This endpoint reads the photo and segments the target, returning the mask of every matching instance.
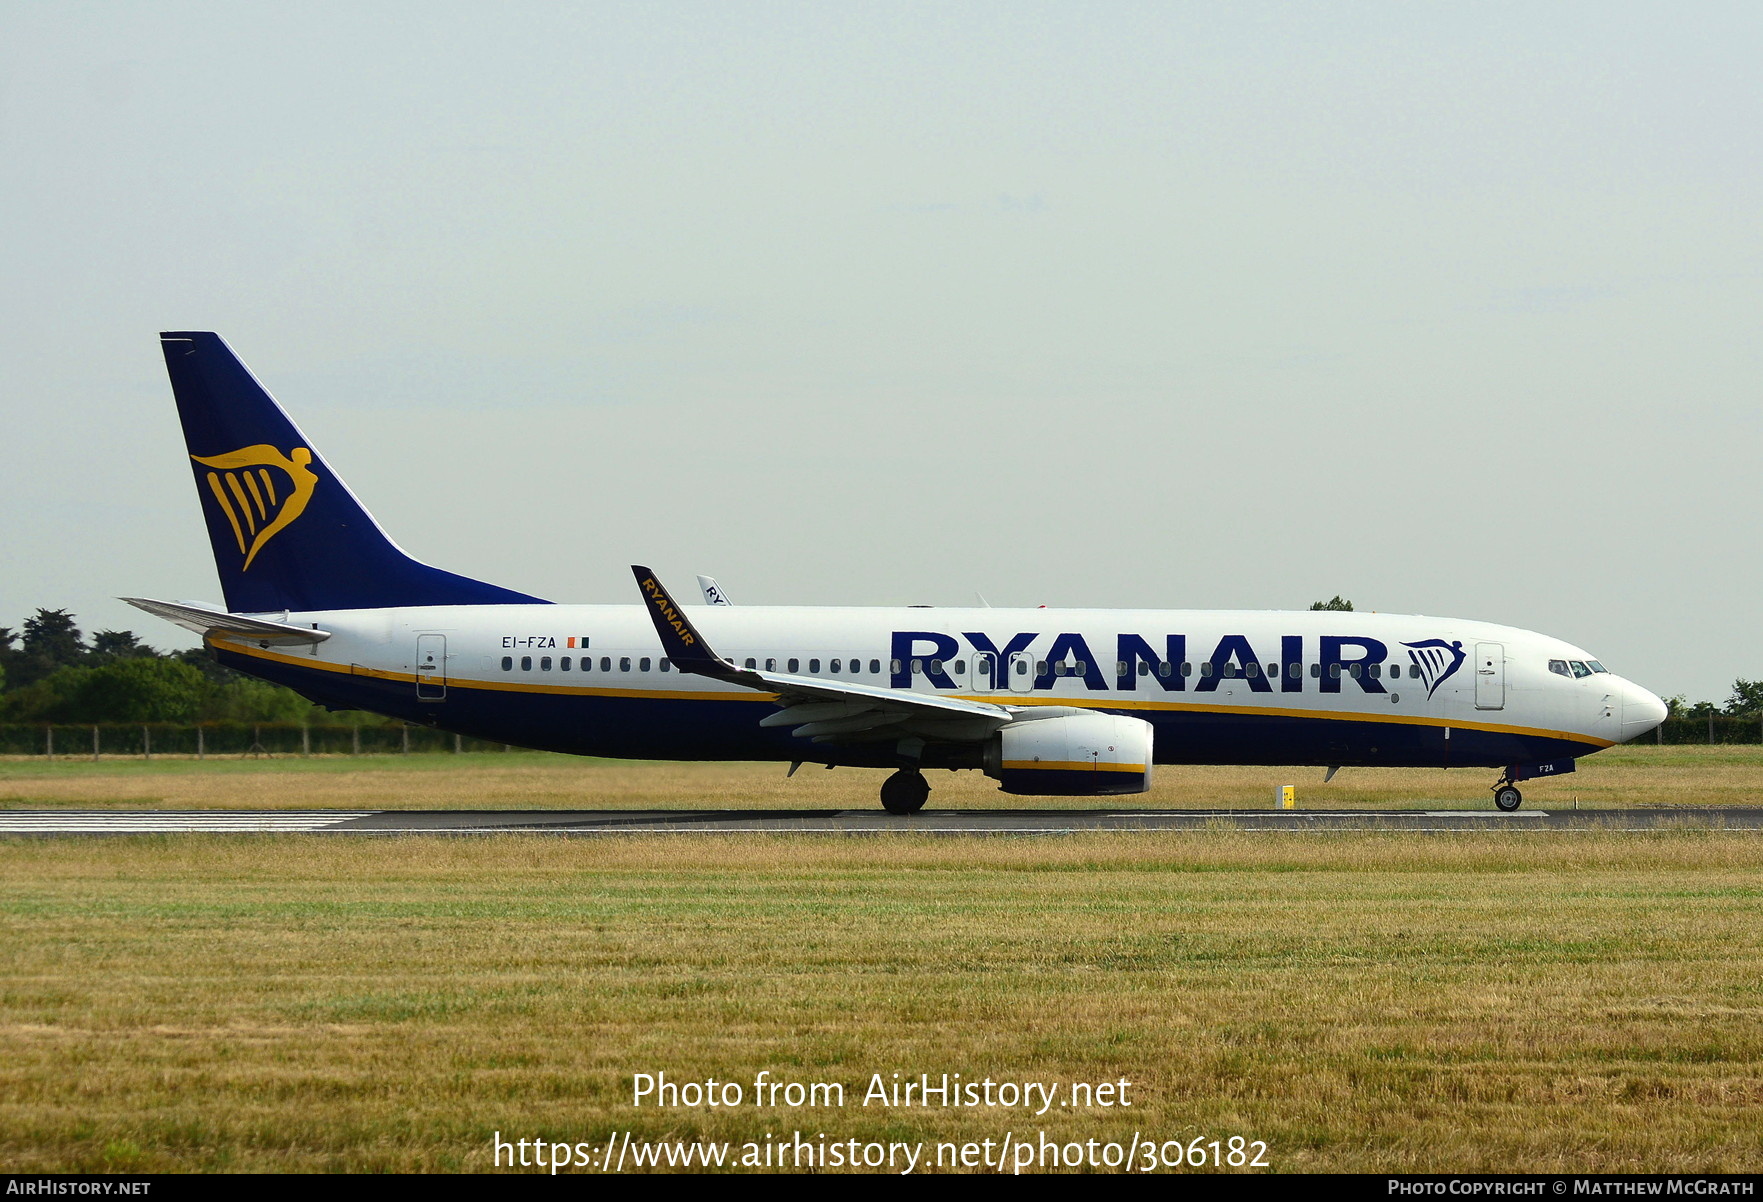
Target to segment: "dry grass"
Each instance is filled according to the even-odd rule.
[[[287,758],[268,760],[110,759],[100,762],[14,758],[0,762],[0,807],[328,808],[815,809],[874,808],[883,771],[805,768],[786,781],[783,765],[599,761],[533,753]],[[1488,808],[1493,769],[1346,769],[1325,786],[1319,768],[1159,766],[1151,793],[1094,802],[1111,808],[1270,808],[1277,785],[1296,783],[1302,808]],[[1573,776],[1526,783],[1527,806],[1554,807],[1753,805],[1763,796],[1763,746],[1661,747],[1641,745],[1612,749],[1584,759]],[[931,774],[934,808],[1067,808],[1073,800],[1014,797],[997,792],[995,783],[973,772]]]
[[[1686,831],[1647,836],[1353,835],[1267,839],[1228,833],[1017,840],[822,839],[358,841],[216,836],[0,843],[0,914],[7,951],[0,1005],[0,1161],[11,1170],[487,1169],[491,1132],[577,1142],[632,1127],[641,1135],[746,1139],[798,1129],[860,1139],[988,1139],[1044,1128],[1060,1139],[1245,1135],[1267,1141],[1281,1170],[1757,1171],[1756,1107],[1763,1102],[1763,843],[1750,836]],[[1050,1113],[1042,1120],[982,1111],[879,1112],[856,1104],[870,1072],[1133,1082],[1133,1110]],[[632,1073],[749,1081],[761,1068],[788,1079],[841,1081],[854,1091],[844,1110],[780,1113],[633,1110]]]

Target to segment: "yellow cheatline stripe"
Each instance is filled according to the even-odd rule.
[[[363,676],[371,678],[410,682],[416,679],[415,675],[374,668],[363,665],[352,663],[347,668],[348,675]]]
[[[243,531],[216,473],[210,472],[206,478],[235,535],[241,554],[245,551],[246,546]]]
[[[1141,774],[1145,773],[1145,764],[1118,764],[1087,761],[1003,761],[1002,768],[1006,770],[1046,770],[1115,772]]]
[[[1299,718],[1316,720],[1413,725],[1543,737],[1587,744],[1600,749],[1616,745],[1614,741],[1576,732],[1458,720],[1450,718],[1242,706],[1221,706],[1186,703],[1054,697],[1031,698],[1015,694],[1004,696],[938,693],[931,696],[958,696],[962,699],[1005,706],[1046,705],[1115,710],[1142,710]],[[775,701],[777,694],[646,690],[449,678],[445,681],[450,687],[509,692],[628,698],[731,701],[738,702]],[[302,668],[412,682],[418,678],[414,675],[328,662],[309,656],[290,655],[233,642],[229,636],[215,635],[209,638],[210,644],[238,653],[279,662]]]
[[[776,694],[755,692],[741,694],[609,688],[568,685],[547,685],[512,682],[472,680],[449,677],[439,679],[430,676],[423,678],[426,683],[446,685],[451,688],[474,689],[490,691],[621,698],[677,700],[707,700],[749,702],[776,700]],[[415,674],[367,667],[363,665],[329,662],[306,655],[291,655],[233,641],[235,637],[249,639],[250,635],[213,634],[206,639],[209,645],[229,652],[286,664],[304,669],[414,683],[419,679]]]

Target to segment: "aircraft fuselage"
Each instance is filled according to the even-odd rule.
[[[1563,676],[1550,663],[1597,664],[1583,651],[1554,638],[1506,626],[1408,615],[1337,612],[775,607],[691,607],[693,619],[727,661],[790,675],[976,700],[1017,709],[1047,706],[1118,713],[1155,727],[1155,763],[1498,766],[1582,756],[1651,729],[1660,718],[1658,699],[1610,671]],[[574,754],[630,758],[795,760],[878,767],[899,762],[891,741],[811,743],[785,729],[761,726],[773,695],[673,670],[641,606],[485,605],[265,614],[291,625],[322,627],[332,638],[313,647],[277,647],[219,635],[208,640],[222,661],[333,706],[366,709],[469,736]],[[924,767],[980,767],[974,746],[929,743]]]

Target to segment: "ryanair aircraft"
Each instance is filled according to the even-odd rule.
[[[227,608],[130,598],[132,604],[199,633],[220,663],[291,688],[327,708],[366,710],[478,738],[580,755],[691,760],[768,760],[890,770],[880,800],[891,814],[911,814],[927,801],[926,769],[982,770],[1010,794],[1094,796],[1143,793],[1160,763],[1403,766],[1498,768],[1494,804],[1507,811],[1520,806],[1519,780],[1573,771],[1575,759],[1653,730],[1667,713],[1661,701],[1571,644],[1526,630],[1465,620],[1351,612],[766,607],[730,605],[713,580],[703,584],[708,605],[683,606],[648,567],[634,567],[639,605],[563,605],[425,565],[398,548],[223,340],[211,332],[160,335]]]

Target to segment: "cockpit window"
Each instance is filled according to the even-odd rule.
[[[1584,663],[1580,661],[1570,661],[1570,666],[1576,678],[1582,678],[1591,675],[1591,669]]]
[[[1607,669],[1597,660],[1588,661],[1588,665],[1594,673],[1607,673]]]
[[[1548,662],[1549,671],[1566,677],[1571,675],[1565,660],[1556,659]]]

